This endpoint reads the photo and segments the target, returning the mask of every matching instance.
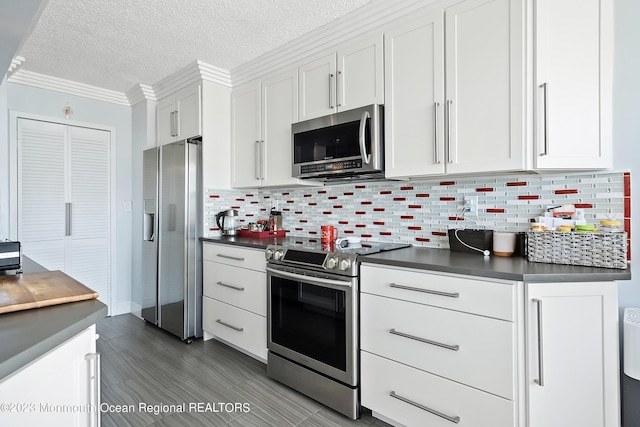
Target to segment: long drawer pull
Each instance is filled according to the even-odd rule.
[[[423,405],[401,396],[395,393],[395,391],[391,391],[389,395],[393,398],[397,399],[404,402],[419,408],[432,414],[438,416],[456,424],[460,422],[460,416],[449,416],[433,409],[427,407]]]
[[[216,322],[222,325],[235,330],[239,332],[241,332],[245,329],[243,328],[234,326],[223,321],[221,319],[217,319]]]
[[[455,351],[459,351],[459,345],[450,345],[430,340],[412,335],[401,332],[395,331],[397,329],[393,328],[389,330],[391,334],[411,339],[422,342],[428,344],[444,348],[450,350]]]
[[[217,285],[225,287],[239,291],[243,291],[246,289],[243,287],[238,287],[233,285],[227,284],[223,282],[219,281],[218,283],[217,281]]]
[[[215,256],[219,257],[233,260],[238,261],[243,261],[246,259],[243,257],[238,257],[221,254],[218,254]]]
[[[542,387],[544,386],[544,377],[543,354],[543,332],[542,309],[542,300],[533,298],[533,302],[537,305],[537,317],[538,339],[538,368],[539,378],[534,380],[535,383]]]
[[[442,296],[454,298],[458,298],[460,293],[451,293],[433,290],[413,287],[391,283],[389,286],[393,288],[415,291],[432,294]]]

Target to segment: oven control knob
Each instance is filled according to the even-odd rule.
[[[281,260],[283,258],[284,254],[285,253],[281,250],[276,250],[273,256],[274,259],[277,260]]]
[[[268,260],[272,258],[273,258],[274,254],[274,250],[272,249],[267,249],[266,252],[266,259]]]
[[[342,260],[341,258],[340,264],[339,266],[340,270],[344,271],[348,270],[351,266],[351,260],[347,258],[343,258]]]
[[[338,265],[338,259],[335,257],[330,257],[329,259],[328,257],[326,264],[327,268],[332,269],[336,268]]]

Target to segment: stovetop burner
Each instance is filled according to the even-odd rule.
[[[322,253],[328,253],[332,252],[350,254],[363,255],[367,255],[385,251],[399,249],[411,246],[410,244],[364,241],[357,245],[351,245],[343,247],[333,242],[323,242],[318,239],[299,237],[290,237],[285,241],[278,245],[269,245],[272,246],[277,246],[290,249],[302,249]]]

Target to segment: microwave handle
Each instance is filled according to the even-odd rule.
[[[371,155],[366,152],[365,136],[366,124],[366,120],[370,118],[370,115],[368,111],[364,111],[361,118],[359,132],[359,139],[362,159],[364,164],[369,164],[371,159]]]

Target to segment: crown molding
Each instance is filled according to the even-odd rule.
[[[15,72],[19,69],[23,62],[25,62],[25,58],[21,56],[17,56],[12,59],[10,66],[8,70],[8,74],[9,76]]]
[[[143,84],[139,84],[134,86],[126,92],[126,96],[131,106],[143,101],[156,101],[157,99],[154,91],[152,86],[147,85]]]
[[[157,98],[159,99],[178,90],[190,85],[199,83],[204,80],[223,85],[231,88],[231,79],[229,71],[223,69],[197,60],[178,71],[166,77],[152,86]]]

